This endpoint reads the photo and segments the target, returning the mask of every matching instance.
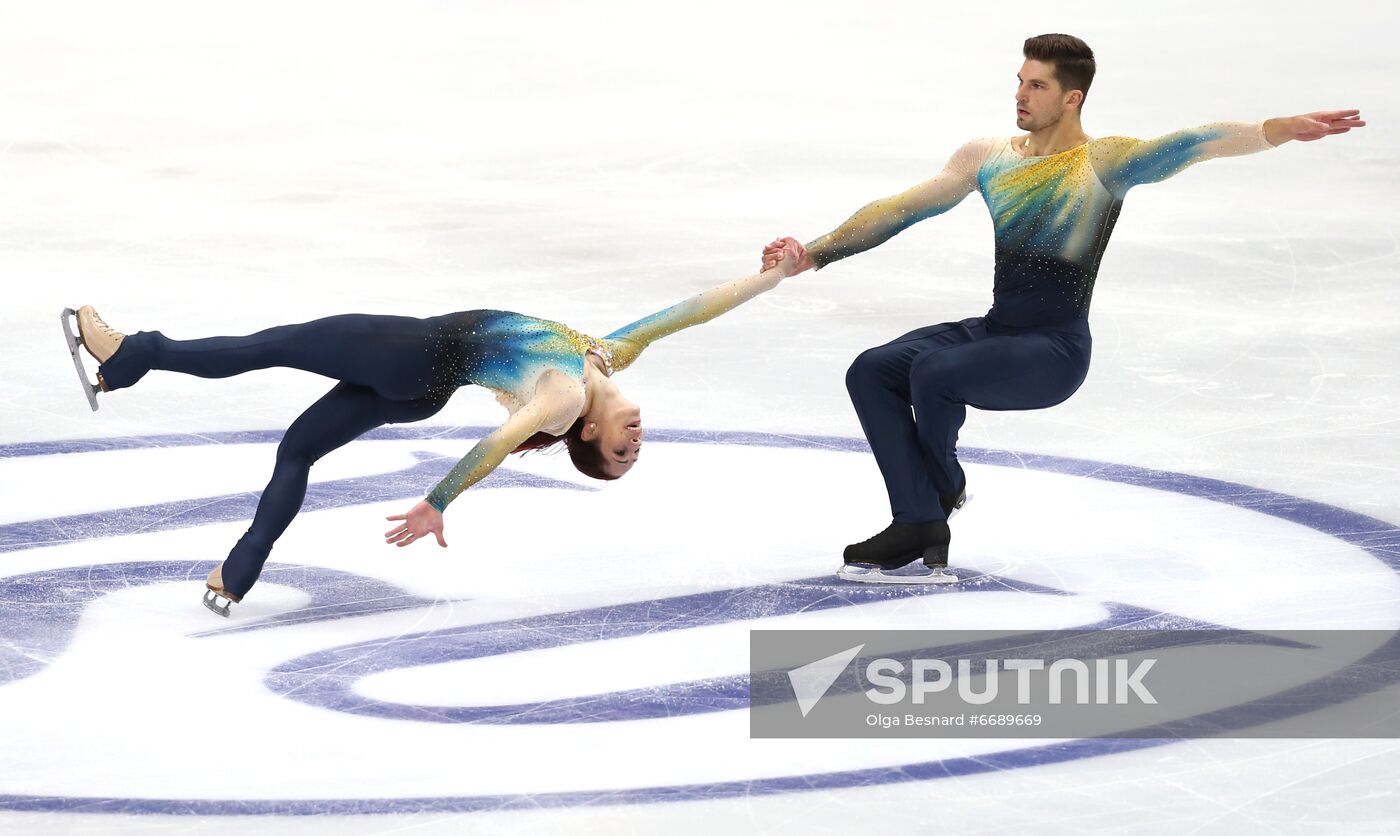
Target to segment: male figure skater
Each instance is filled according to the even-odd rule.
[[[1136,185],[1159,182],[1202,160],[1261,152],[1291,140],[1310,141],[1365,126],[1357,110],[1325,111],[1252,123],[1220,123],[1178,131],[1148,142],[1120,136],[1092,139],[1081,128],[1081,110],[1096,70],[1092,51],[1080,38],[1062,34],[1046,34],[1025,40],[1016,98],[1018,137],[972,140],[958,149],[940,175],[897,195],[868,204],[835,230],[805,245],[795,272],[821,267],[881,244],[910,225],[949,210],[975,189],[982,193],[995,226],[994,303],[987,315],[921,328],[859,355],[847,373],[847,388],[886,484],[894,521],[878,535],[846,548],[839,577],[866,582],[945,583],[957,580],[946,572],[950,534],[947,519],[966,499],[966,481],[954,447],[969,406],[990,410],[1030,410],[1058,405],[1075,392],[1086,376],[1092,344],[1087,319],[1097,269],[1128,190]],[[764,248],[763,267],[774,265],[794,239],[782,238]]]

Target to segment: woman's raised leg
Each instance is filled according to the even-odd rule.
[[[295,368],[371,388],[387,397],[404,400],[420,397],[435,383],[436,352],[442,348],[435,331],[437,321],[395,316],[348,314],[324,318],[305,323],[273,327],[247,336],[173,340],[156,331],[126,335],[116,352],[102,364],[99,370],[104,387],[109,391],[131,386],[152,370],[165,370],[207,378],[223,378],[254,370],[275,367]]]

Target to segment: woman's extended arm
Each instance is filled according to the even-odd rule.
[[[661,338],[682,330],[708,321],[775,287],[790,274],[796,263],[796,252],[786,250],[784,255],[774,267],[754,275],[725,283],[682,302],[618,329],[605,337],[605,342],[611,352],[614,371],[619,371],[630,365],[648,345]]]
[[[532,398],[497,429],[479,441],[452,469],[425,498],[406,514],[390,516],[387,520],[402,521],[401,525],[385,534],[387,543],[404,546],[429,533],[433,533],[441,546],[447,546],[442,534],[442,511],[461,493],[487,476],[514,450],[524,441],[545,427],[558,425],[563,419],[575,416],[582,402],[582,394],[576,383],[563,373],[551,370],[542,375]]]

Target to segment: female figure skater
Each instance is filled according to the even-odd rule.
[[[794,245],[772,268],[722,285],[596,339],[554,322],[503,311],[473,310],[424,319],[354,314],[271,328],[249,336],[174,341],[155,331],[126,335],[109,328],[90,305],[77,310],[78,340],[69,339],[76,360],[77,341],[100,363],[96,391],[109,392],[129,387],[154,368],[216,379],[271,367],[297,368],[340,381],[292,423],[279,446],[272,478],[263,492],[250,528],[208,577],[204,605],[223,616],[253,587],[274,543],[301,508],[311,465],[323,456],[382,424],[422,421],[438,412],[458,387],[473,384],[492,389],[511,415],[500,427],[479,441],[426,497],[404,514],[387,518],[400,524],[386,534],[386,543],[403,547],[431,534],[445,548],[443,511],[459,494],[494,470],[509,453],[550,446],[563,440],[577,469],[594,478],[615,479],[628,472],[637,460],[644,433],[638,406],[625,398],[611,375],[630,366],[652,341],[713,318],[773,288],[796,268],[798,253]]]

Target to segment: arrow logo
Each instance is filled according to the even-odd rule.
[[[803,717],[806,717],[819,700],[823,697],[852,660],[863,649],[864,643],[792,670],[787,674]]]

